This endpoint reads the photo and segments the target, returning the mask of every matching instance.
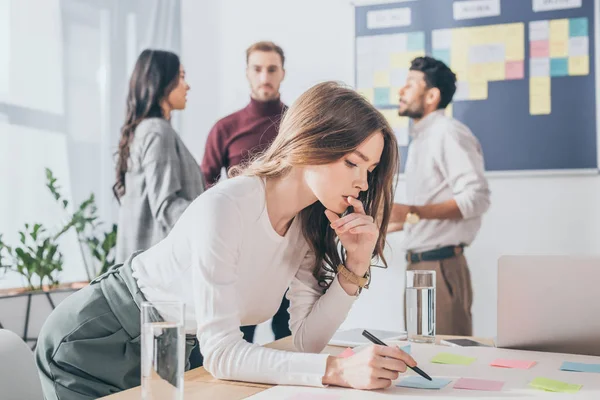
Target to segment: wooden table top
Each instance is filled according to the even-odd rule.
[[[243,399],[272,387],[272,385],[243,382],[219,380],[213,377],[203,367],[185,372],[184,398],[187,398],[231,400],[236,400]],[[102,399],[111,400],[137,400],[141,398],[141,388],[137,387],[109,396]],[[267,347],[281,350],[294,351],[293,344],[290,336],[265,345]],[[322,352],[336,355],[342,352],[345,348],[336,346],[327,346]],[[473,338],[472,339],[488,345],[494,345],[493,339],[483,338]],[[443,339],[454,338],[462,338],[459,336],[436,336],[436,343]]]

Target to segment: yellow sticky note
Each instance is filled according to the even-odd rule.
[[[454,41],[454,36],[453,41],[452,47],[450,53],[450,59],[451,69],[454,71],[460,70],[461,71],[467,71],[469,66],[468,53],[468,46],[466,42],[456,43]]]
[[[393,129],[400,128],[408,126],[408,117],[399,117],[397,109],[385,109],[380,111],[384,116],[390,125]]]
[[[469,100],[484,100],[488,98],[488,83],[485,81],[473,81],[469,80],[468,84],[469,90]]]
[[[467,73],[466,80],[482,82],[487,80],[486,73],[485,64],[470,64],[468,67]]]
[[[446,108],[445,111],[445,115],[449,117],[453,117],[453,106],[451,102]]]
[[[405,69],[409,68],[411,63],[413,59],[424,56],[424,52],[420,51],[411,51],[413,52],[395,53],[390,54],[390,63],[392,68],[396,68]]]
[[[579,56],[569,57],[568,63],[568,67],[569,75],[589,75],[589,56],[585,56]]]
[[[542,377],[537,377],[529,383],[529,386],[538,389],[551,392],[576,393],[581,389],[582,385],[575,384],[571,384],[564,382],[550,379]]]
[[[549,75],[544,77],[530,77],[530,115],[545,115],[551,113],[551,92],[550,79]]]
[[[498,43],[498,38],[504,37],[501,32],[503,29],[503,25],[488,25],[490,26],[485,26],[469,28],[469,43],[473,45],[490,44]]]
[[[374,89],[372,88],[366,88],[364,89],[358,89],[357,92],[363,96],[371,103],[373,103],[374,99]]]
[[[512,24],[506,24],[502,26],[499,37],[504,39],[505,47],[505,55],[507,61],[519,61],[524,60],[525,50],[525,29],[523,23],[514,23]]]
[[[558,19],[556,20],[550,20],[549,25],[549,30],[550,36],[549,34],[550,41],[568,41],[569,37],[569,19]]]
[[[483,73],[487,81],[498,81],[505,80],[506,67],[504,62],[498,62],[494,63],[488,63],[482,64],[484,72]]]
[[[551,40],[549,45],[550,57],[555,58],[561,58],[568,57],[568,40]]]
[[[390,75],[389,71],[376,71],[374,74],[374,86],[377,87],[388,87],[390,84]]]

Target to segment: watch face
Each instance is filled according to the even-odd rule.
[[[410,224],[415,224],[419,222],[420,218],[418,215],[419,214],[412,213],[408,213],[406,217],[406,222]]]

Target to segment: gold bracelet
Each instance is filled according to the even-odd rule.
[[[342,264],[340,264],[337,269],[337,272],[345,278],[352,283],[357,285],[361,288],[368,287],[368,279],[369,274],[368,270],[362,278],[349,270]]]

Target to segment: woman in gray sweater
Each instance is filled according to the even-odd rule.
[[[116,263],[124,262],[134,251],[147,249],[164,238],[190,203],[204,191],[203,177],[198,164],[170,123],[171,111],[185,109],[187,92],[190,88],[185,79],[185,73],[177,55],[171,52],[155,50],[144,50],[138,58],[130,81],[125,122],[121,130],[116,171],[116,182],[112,189],[120,204],[117,239]]]

